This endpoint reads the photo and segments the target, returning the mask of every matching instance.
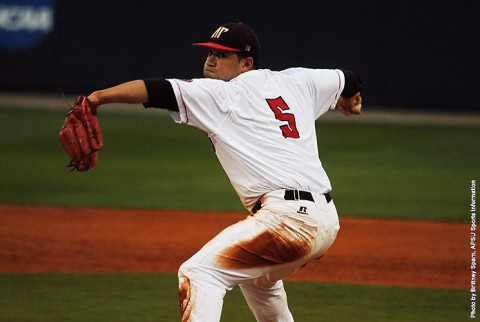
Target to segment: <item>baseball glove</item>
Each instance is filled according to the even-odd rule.
[[[69,111],[59,134],[60,141],[66,151],[71,158],[70,164],[66,166],[72,168],[71,171],[86,171],[96,166],[98,158],[98,151],[103,147],[103,140],[102,135],[97,117],[96,107],[84,96],[79,96],[74,104]]]

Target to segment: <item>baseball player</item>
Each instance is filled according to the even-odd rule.
[[[208,134],[219,160],[241,201],[251,215],[222,231],[178,268],[181,321],[198,321],[211,322],[220,321],[223,299],[227,291],[238,285],[257,321],[293,321],[282,280],[311,261],[322,257],[335,240],[339,227],[337,211],[330,195],[331,185],[318,154],[314,120],[337,106],[344,115],[359,114],[362,100],[360,93],[361,82],[355,73],[339,70],[292,68],[280,71],[259,69],[260,55],[260,44],[254,31],[243,23],[227,23],[216,29],[208,41],[192,45],[208,48],[208,55],[204,64],[204,78],[191,80],[169,79],[150,79],[136,80],[91,93],[88,98],[95,107],[109,103],[143,103],[145,107],[168,108],[174,121],[199,128]]]

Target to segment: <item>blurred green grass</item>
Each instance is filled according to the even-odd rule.
[[[58,132],[65,116],[65,110],[0,109],[0,134],[2,151],[0,157],[0,203],[97,207],[180,209],[244,212],[242,207],[217,160],[205,134],[193,127],[177,125],[163,113],[146,113],[140,106],[137,114],[100,113],[100,120],[106,144],[100,154],[98,167],[90,171],[82,173],[69,172],[65,165],[70,161],[58,141]],[[480,172],[479,130],[477,126],[422,124],[402,124],[374,122],[367,123],[351,120],[344,122],[319,120],[317,127],[320,156],[333,184],[333,195],[341,216],[400,218],[457,221],[468,221],[469,193],[470,183]]]
[[[107,322],[162,321],[167,322],[180,320],[177,299],[177,279],[175,275],[167,274],[0,274],[0,321],[11,322],[73,321]],[[333,321],[363,321],[367,322],[402,321],[465,321],[470,315],[468,292],[459,290],[405,288],[286,281],[285,285],[289,298],[289,306],[296,320],[304,322]],[[255,321],[237,287],[225,297],[222,321],[235,322],[251,322]]]
[[[480,173],[480,151],[479,146],[480,132],[478,127],[454,125],[412,124],[334,124],[320,125],[317,130],[319,136],[333,138],[325,143],[319,142],[321,158],[332,182],[334,195],[339,213],[350,216],[440,220],[465,221],[469,219],[468,214],[471,180],[476,179]]]

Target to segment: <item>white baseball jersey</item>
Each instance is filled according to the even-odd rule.
[[[344,74],[339,70],[332,70],[297,68],[293,68],[282,71],[254,70],[242,74],[228,82],[210,79],[196,79],[189,81],[170,79],[180,111],[170,113],[176,122],[192,125],[206,132],[213,144],[218,158],[244,206],[250,211],[261,196],[269,192],[280,189],[298,189],[322,194],[331,191],[331,185],[319,158],[315,128],[315,120],[327,111],[334,108],[344,86]]]

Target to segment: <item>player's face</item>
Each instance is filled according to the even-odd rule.
[[[204,65],[204,75],[206,78],[217,79],[221,80],[228,81],[234,78],[240,74],[246,71],[245,68],[243,59],[239,59],[238,55],[234,53],[212,49],[211,49],[208,54],[207,58]]]

